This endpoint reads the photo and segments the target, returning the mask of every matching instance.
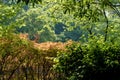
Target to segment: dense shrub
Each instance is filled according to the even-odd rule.
[[[67,80],[120,80],[120,75],[119,77],[120,71],[120,45],[115,43],[114,44],[110,42],[96,41],[91,41],[85,44],[75,43],[67,47],[67,51],[62,52],[62,51],[58,54],[57,58],[55,58],[56,65],[55,63],[54,67],[58,72],[63,72]]]
[[[60,50],[55,48],[55,46],[58,44],[54,44],[54,46],[49,46],[50,48],[45,50],[41,50],[37,49],[40,45],[33,43],[27,39],[26,40],[26,35],[28,34],[18,36],[13,33],[6,33],[8,32],[1,34],[0,39],[0,80],[57,80],[62,74],[57,73],[52,69],[51,69],[54,63],[53,62],[53,57],[56,57],[57,51]],[[46,44],[45,46],[47,46]]]
[[[2,35],[0,38],[0,73],[1,71],[0,75],[0,79],[7,79],[7,80],[11,79],[14,75],[15,77],[16,71],[18,71],[19,68],[28,67],[33,66],[31,65],[36,64],[36,59],[39,53],[40,52],[31,45],[33,44],[31,44],[25,40],[22,40],[18,37],[16,37],[18,36],[11,33],[6,33],[6,35]],[[21,75],[19,72],[19,76]]]

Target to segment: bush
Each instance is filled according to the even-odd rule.
[[[18,72],[19,68],[28,67],[29,67],[36,63],[36,59],[39,53],[40,52],[31,45],[33,44],[31,44],[27,41],[26,40],[22,40],[18,37],[12,33],[6,33],[6,35],[2,35],[0,38],[0,73],[1,71],[0,75],[0,79],[8,79],[6,80],[12,79],[12,77],[17,75],[19,73],[19,75],[17,76],[21,76],[21,79],[22,77],[21,75],[24,73],[21,73]]]
[[[120,75],[119,77],[120,71],[120,45],[118,44],[114,44],[110,42],[96,41],[91,41],[85,44],[75,43],[71,44],[73,45],[68,46],[66,51],[60,52],[59,53],[57,57],[54,61],[57,63],[54,66],[55,69],[60,72],[64,73],[65,76],[67,80],[120,80]]]
[[[13,33],[5,33],[0,36],[0,80],[32,80],[58,80],[59,76],[63,75],[58,73],[57,73],[52,69],[51,69],[54,63],[53,62],[53,57],[56,57],[57,51],[60,50],[55,47],[55,46],[60,44],[60,43],[49,46],[49,48],[45,50],[40,50],[36,49],[40,46],[36,46],[35,48],[35,44],[30,41],[26,39],[26,35],[20,35],[20,38],[16,35]],[[45,46],[47,46],[46,43]],[[62,46],[62,43],[61,44]]]

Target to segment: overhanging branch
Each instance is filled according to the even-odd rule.
[[[108,32],[109,22],[104,8],[103,9],[103,13],[106,20],[106,24],[105,35],[104,41],[108,40],[107,39]]]

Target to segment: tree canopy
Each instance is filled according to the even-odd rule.
[[[61,5],[60,6],[64,9],[64,13],[68,12],[73,14],[74,16],[82,18],[80,17],[86,17],[90,20],[92,20],[97,21],[100,15],[104,15],[105,16],[104,12],[106,9],[107,8],[111,9],[119,16],[120,16],[120,12],[119,12],[118,8],[120,5],[120,1],[118,0],[48,0],[49,3],[49,1],[52,2],[60,2]],[[24,2],[27,4],[31,3],[35,4],[36,3],[42,2],[43,1],[44,3],[44,0],[17,0],[17,3]]]

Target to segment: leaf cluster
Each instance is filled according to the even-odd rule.
[[[17,3],[23,2],[27,5],[30,3],[34,4],[32,5],[35,6],[33,5],[40,3],[38,2],[42,2],[42,0],[17,0]]]
[[[96,0],[98,1],[94,0],[64,0],[64,1],[62,0],[61,3],[62,6],[64,10],[64,13],[68,13],[67,12],[72,14],[76,17],[82,20],[88,20],[96,22],[100,20],[99,16],[100,17],[101,16],[105,17],[104,12],[105,9],[106,11],[112,9],[112,11],[116,11],[115,12],[119,17],[119,13],[120,13],[117,8],[118,7],[120,6],[117,6],[116,8],[117,2],[119,5],[119,1],[109,0]]]
[[[119,61],[120,55],[120,45],[118,44],[114,44],[109,42],[95,41],[91,41],[85,44],[75,43],[67,47],[67,51],[60,52],[55,60],[56,63],[54,67],[57,71],[62,72],[65,74],[67,80],[118,80],[120,79],[119,75],[120,71],[120,59]]]

